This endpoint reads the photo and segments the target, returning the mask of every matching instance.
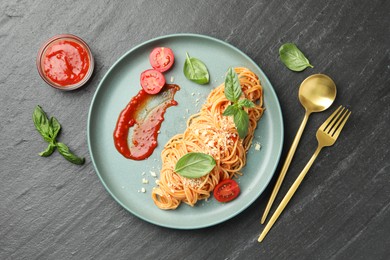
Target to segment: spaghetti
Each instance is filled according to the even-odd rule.
[[[235,69],[239,79],[242,90],[246,98],[255,103],[255,107],[249,108],[245,108],[249,116],[249,127],[247,136],[243,139],[239,138],[235,125],[231,116],[222,116],[223,112],[230,103],[226,98],[224,92],[224,84],[220,85],[211,92],[199,113],[192,115],[187,122],[187,129],[181,134],[177,134],[168,141],[161,154],[162,162],[161,176],[157,186],[152,190],[152,197],[156,205],[163,210],[175,209],[183,202],[191,206],[195,205],[197,201],[208,198],[216,185],[221,181],[225,179],[230,179],[238,175],[241,175],[240,170],[246,165],[246,153],[250,147],[257,124],[263,113],[263,96],[262,87],[256,74],[246,68],[240,67]],[[200,152],[211,155],[215,159],[216,165],[210,173],[200,178],[192,179],[186,178],[174,172],[176,163],[181,157],[190,152]]]

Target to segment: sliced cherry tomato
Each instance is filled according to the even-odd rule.
[[[155,94],[159,92],[165,84],[166,82],[164,75],[160,72],[156,70],[150,69],[141,73],[140,80],[142,88],[148,93],[151,94]]]
[[[214,196],[218,201],[222,202],[226,202],[230,201],[234,199],[239,195],[240,191],[240,189],[236,181],[235,181],[231,179],[226,179],[219,183],[214,189]]]
[[[171,49],[166,47],[158,47],[154,49],[153,50],[149,57],[150,62],[153,68],[158,71],[163,72],[169,70],[172,66],[174,62],[174,57],[173,53]]]

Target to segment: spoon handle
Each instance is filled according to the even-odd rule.
[[[293,196],[306,175],[315,160],[323,147],[319,145],[309,161],[304,168],[290,188],[285,196],[272,216],[270,220],[267,224],[263,231],[258,239],[258,242],[262,242],[262,241],[278,218]]]
[[[261,220],[262,225],[265,221],[273,203],[275,199],[283,181],[287,171],[289,167],[296,150],[307,122],[310,114],[310,112],[306,111],[302,122],[294,139],[283,166],[276,183],[269,200],[264,213]]]

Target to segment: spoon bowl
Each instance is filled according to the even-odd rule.
[[[334,82],[331,78],[326,75],[322,74],[314,74],[305,79],[301,84],[299,90],[299,99],[302,105],[308,113],[315,112],[320,112],[325,110],[330,107],[335,99],[337,91],[336,86]]]

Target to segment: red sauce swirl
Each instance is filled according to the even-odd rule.
[[[177,103],[174,99],[174,94],[181,88],[177,85],[173,84],[166,84],[160,93],[153,95],[146,93],[142,88],[137,95],[132,98],[124,110],[119,115],[113,136],[116,149],[126,158],[137,160],[142,160],[148,158],[153,152],[157,145],[157,140],[158,132],[164,119],[164,115],[168,107],[177,105]]]

